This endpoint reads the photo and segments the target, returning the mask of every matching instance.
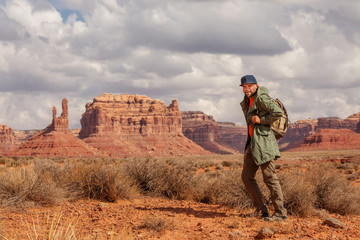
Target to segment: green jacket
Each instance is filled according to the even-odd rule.
[[[249,133],[247,143],[245,149],[249,143],[250,147],[255,163],[258,165],[274,160],[280,157],[280,153],[277,142],[275,136],[270,128],[271,123],[279,119],[282,115],[282,111],[270,98],[268,89],[264,87],[259,87],[254,95],[253,103],[249,110],[249,98],[245,95],[243,100],[240,104],[242,108],[248,128],[250,123],[254,132],[251,139]],[[253,124],[251,120],[253,115],[258,115],[260,119],[261,124]]]

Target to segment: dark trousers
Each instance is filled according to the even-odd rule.
[[[268,211],[267,207],[263,201],[262,195],[259,188],[255,178],[257,170],[260,166],[262,173],[264,182],[270,191],[271,196],[271,200],[275,209],[275,213],[286,217],[287,212],[284,206],[283,195],[281,187],[277,176],[275,170],[275,165],[274,161],[267,162],[259,166],[255,164],[251,151],[249,147],[247,147],[244,154],[244,161],[242,175],[242,180],[257,210],[263,213]]]

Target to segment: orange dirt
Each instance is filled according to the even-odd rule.
[[[257,234],[262,227],[268,227],[276,231],[271,239],[360,239],[360,216],[349,216],[331,215],[346,225],[343,229],[333,228],[322,224],[324,220],[317,217],[301,218],[290,215],[288,221],[280,223],[269,223],[255,217],[243,217],[252,210],[241,211],[220,206],[186,201],[171,200],[162,198],[141,197],[130,201],[119,201],[115,203],[106,203],[90,200],[83,200],[50,207],[36,207],[23,210],[13,210],[6,208],[0,208],[0,233],[9,239],[29,239],[28,234],[34,236],[35,231],[31,229],[35,226],[39,235],[44,232],[44,224],[49,227],[51,222],[46,225],[45,219],[59,219],[55,217],[62,213],[60,223],[66,226],[70,225],[66,221],[75,223],[75,231],[77,239],[254,239]],[[168,224],[164,232],[156,232],[152,229],[144,227],[144,221],[150,217],[155,217],[162,220]],[[30,227],[27,231],[27,222]]]

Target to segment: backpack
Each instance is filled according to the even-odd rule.
[[[271,124],[271,129],[273,132],[277,140],[280,140],[285,134],[288,128],[289,124],[289,120],[287,112],[285,107],[282,102],[278,99],[272,99],[273,102],[282,110],[283,114],[282,114],[281,118],[280,118]]]

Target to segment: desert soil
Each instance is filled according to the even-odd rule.
[[[0,208],[0,234],[4,235],[3,239],[36,239],[36,233],[40,236],[44,233],[46,228],[56,229],[50,225],[60,219],[60,223],[57,229],[74,225],[75,239],[213,239],[255,239],[260,229],[266,226],[276,232],[270,239],[360,239],[360,216],[344,216],[332,214],[330,215],[345,224],[344,228],[336,228],[323,224],[324,220],[318,217],[303,218],[290,215],[286,222],[274,223],[266,222],[259,218],[244,216],[252,210],[238,210],[220,206],[194,202],[173,200],[163,198],[141,197],[129,201],[121,200],[114,203],[107,203],[91,200],[82,200],[74,202],[67,202],[56,206],[27,208],[22,210],[6,208]],[[155,224],[152,228],[150,223]]]

